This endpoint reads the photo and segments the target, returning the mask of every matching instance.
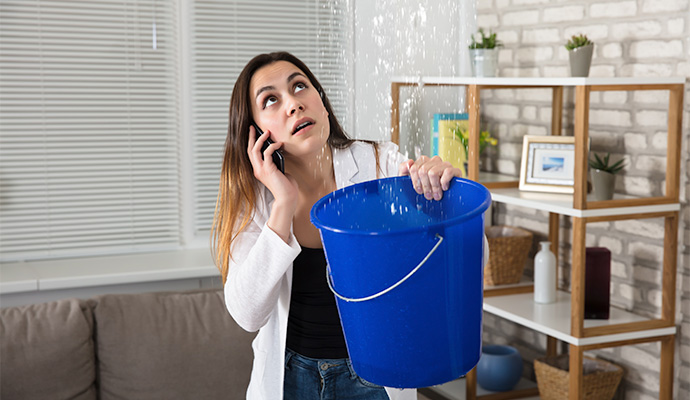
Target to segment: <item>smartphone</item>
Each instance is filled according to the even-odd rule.
[[[285,173],[284,168],[284,156],[280,150],[273,151],[272,158],[274,163],[283,174]],[[261,151],[262,155],[262,160],[264,152],[269,145],[274,143],[269,137],[263,144]],[[255,122],[252,122],[252,127],[253,125],[257,133],[257,137],[265,133],[258,126]]]

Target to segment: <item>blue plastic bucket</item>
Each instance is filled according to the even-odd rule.
[[[320,199],[311,209],[311,221],[320,231],[329,267],[327,278],[335,294],[349,354],[355,371],[365,380],[384,386],[402,388],[420,388],[445,383],[466,374],[478,363],[481,351],[483,280],[484,214],[491,200],[488,190],[476,182],[455,178],[441,201],[428,200],[414,192],[410,177],[397,177],[365,182],[338,190]]]

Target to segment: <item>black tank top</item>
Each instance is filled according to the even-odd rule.
[[[328,287],[326,280],[326,259],[323,249],[315,249],[302,247],[302,251],[293,262],[293,270],[292,289],[287,334],[287,347],[299,354],[310,358],[327,359],[348,358],[347,351],[334,296]]]

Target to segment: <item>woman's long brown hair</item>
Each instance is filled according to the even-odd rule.
[[[249,136],[249,127],[252,120],[250,88],[250,82],[254,74],[258,69],[278,61],[287,61],[299,68],[308,78],[313,86],[320,94],[329,117],[330,133],[328,144],[333,148],[346,148],[355,141],[348,137],[336,118],[335,113],[321,85],[306,65],[296,57],[286,52],[275,52],[256,56],[246,65],[236,80],[230,100],[228,130],[225,142],[223,160],[221,169],[219,189],[211,232],[211,245],[215,262],[221,273],[223,286],[227,280],[229,260],[232,255],[232,245],[238,235],[252,220],[257,200],[259,183],[254,175],[247,151]]]

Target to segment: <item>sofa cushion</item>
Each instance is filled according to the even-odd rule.
[[[96,399],[94,342],[92,338],[93,330],[92,314],[86,302],[74,299],[46,303],[0,309],[0,391],[3,400],[19,399],[23,400],[40,399]]]
[[[100,378],[99,393],[102,400],[121,399],[133,400],[140,399],[244,399],[249,379],[253,357],[250,340],[255,336],[238,327],[227,312],[221,290],[205,291],[124,295],[106,295],[97,297],[94,311],[98,365]]]

